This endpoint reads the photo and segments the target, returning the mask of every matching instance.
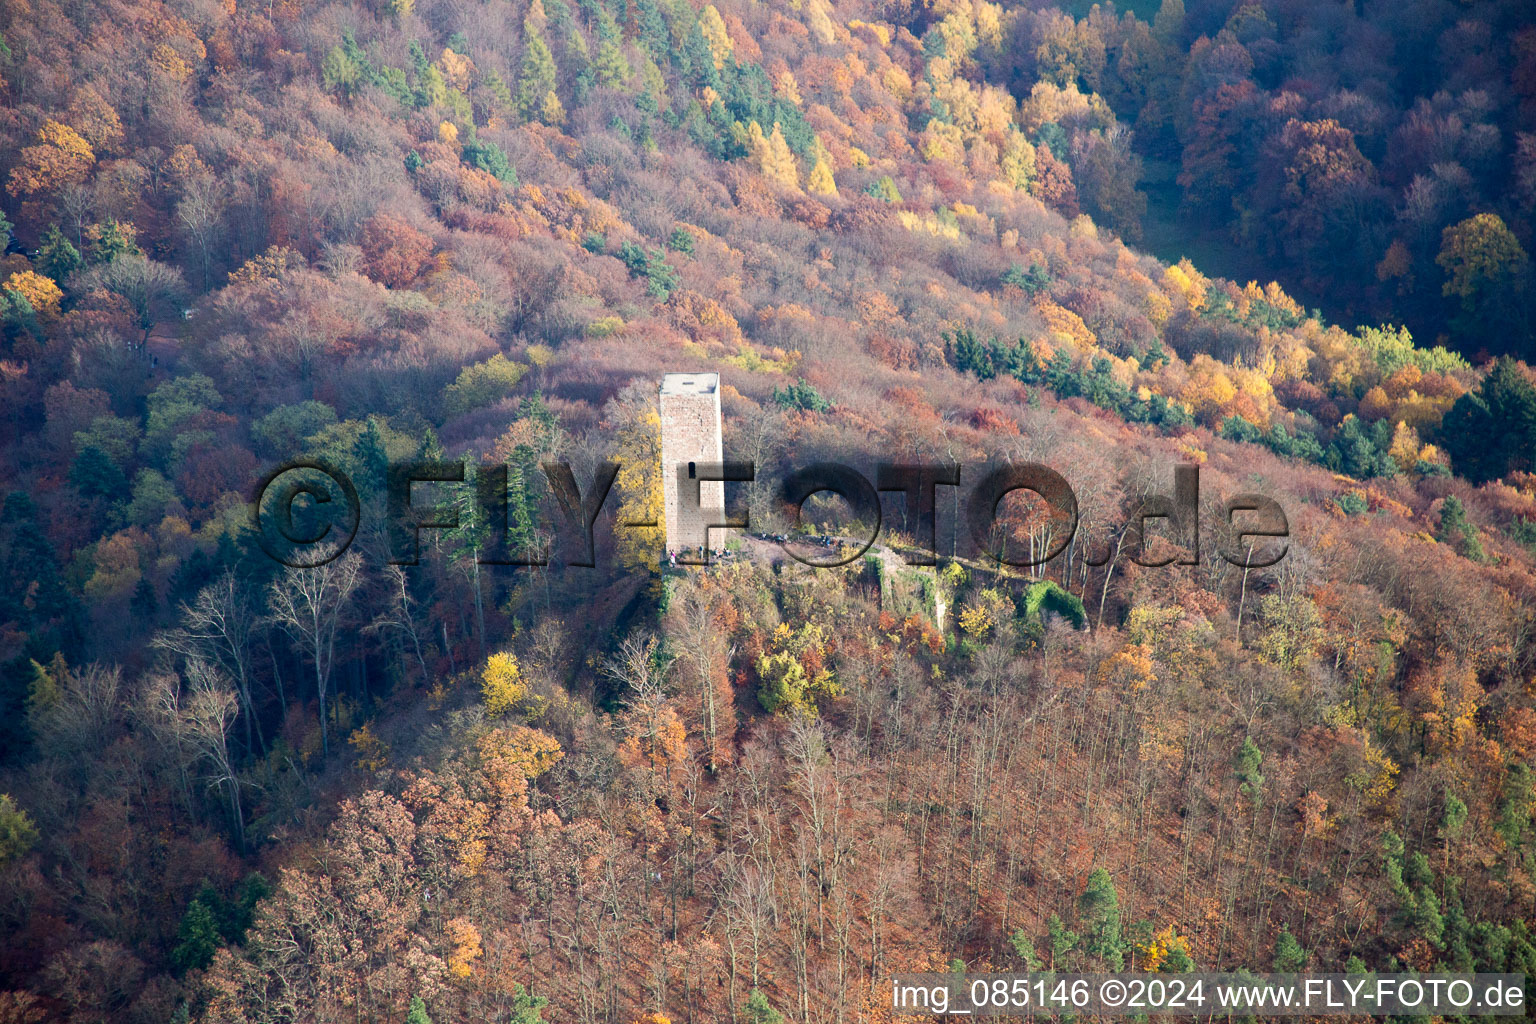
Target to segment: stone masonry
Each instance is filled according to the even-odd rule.
[[[680,514],[679,489],[679,468],[686,487],[700,464],[723,462],[719,378],[717,373],[669,373],[662,378],[659,398],[666,551],[677,552],[706,543],[704,522],[723,519],[724,482],[712,481],[699,483],[702,514]],[[708,544],[723,545],[723,529],[711,532]]]

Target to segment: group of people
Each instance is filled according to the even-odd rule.
[[[705,558],[705,545],[696,545],[683,548],[681,552],[684,555],[693,554],[700,558]],[[709,550],[709,556],[718,560],[733,556],[731,552],[724,548],[717,547]],[[667,549],[667,556],[669,567],[676,567],[679,551],[672,549]]]
[[[837,543],[837,538],[830,535],[815,535],[806,537],[797,538],[807,543],[826,548],[834,547]],[[773,534],[762,533],[755,535],[762,540],[776,542],[781,544],[789,542],[792,538],[787,534]]]
[[[692,555],[700,559],[705,558],[706,550],[704,545],[692,545],[677,549],[667,549],[666,558],[669,567],[676,567],[680,556],[685,557]],[[798,539],[811,544],[825,548],[834,548],[838,543],[838,539],[831,535],[814,535]],[[720,560],[734,558],[736,553],[723,547],[716,547],[708,549],[709,558]],[[791,541],[791,536],[787,534],[772,534],[762,533],[753,535],[759,539],[783,544]]]

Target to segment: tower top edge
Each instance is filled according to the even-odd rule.
[[[706,395],[717,394],[719,389],[719,374],[711,372],[710,373],[669,373],[662,376],[659,393],[663,396],[684,395]]]

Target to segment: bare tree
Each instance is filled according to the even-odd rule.
[[[402,633],[411,645],[422,674],[423,684],[431,679],[423,654],[419,631],[415,615],[416,599],[410,594],[406,574],[400,566],[391,564],[386,567],[385,575],[390,591],[390,605],[364,629],[363,633],[374,633],[390,630]]]
[[[291,568],[272,582],[269,592],[270,620],[289,633],[304,650],[314,667],[324,754],[328,756],[327,702],[337,629],[342,614],[360,582],[361,559],[354,551],[313,568]]]
[[[238,848],[243,852],[246,845],[239,779],[227,738],[238,713],[236,693],[219,667],[193,656],[186,663],[186,693],[182,692],[181,680],[173,675],[159,676],[152,681],[152,700],[163,725],[174,739],[182,757],[206,766],[203,777],[210,789],[222,790],[226,797],[231,822]]]
[[[226,203],[226,191],[223,183],[211,175],[198,175],[187,182],[183,195],[176,208],[177,219],[188,238],[198,251],[201,269],[203,290],[208,290],[211,267],[211,255]]]
[[[756,530],[766,529],[773,500],[772,490],[767,481],[768,465],[782,448],[785,431],[783,414],[779,410],[765,406],[749,412],[732,432],[729,447],[733,457],[753,463],[756,468],[755,479],[747,485],[747,508],[749,521]]]
[[[327,317],[315,315],[313,310],[306,307],[288,310],[279,324],[275,336],[291,355],[295,366],[302,380],[309,380],[315,358],[327,349],[334,339],[334,325]]]
[[[679,615],[679,626],[674,635],[681,645],[683,657],[691,667],[699,684],[707,767],[712,773],[718,768],[718,715],[732,713],[730,708],[717,708],[716,680],[717,666],[728,660],[729,654],[725,651],[713,601],[696,587],[691,587],[683,597]]]
[[[647,632],[635,631],[625,638],[614,655],[604,661],[600,670],[612,680],[627,687],[626,702],[629,708],[630,730],[649,743],[660,734],[660,726],[668,701],[666,678],[672,664],[661,659],[658,636]],[[667,767],[667,776],[670,781],[670,763]]]
[[[746,930],[751,950],[751,988],[759,987],[761,958],[775,912],[775,899],[772,877],[753,863],[744,862],[732,866],[737,869],[727,882],[728,888],[723,904],[728,930],[739,933],[742,929]]]
[[[656,635],[641,631],[634,631],[619,644],[615,653],[603,661],[601,672],[613,681],[630,688],[630,702],[647,707],[660,704],[665,698],[665,677],[670,666],[659,662],[657,655],[658,641]]]
[[[157,319],[168,319],[186,291],[186,285],[179,270],[141,255],[129,253],[119,256],[96,272],[101,285],[126,300],[134,312],[137,324],[143,333],[140,344],[145,344]]]
[[[221,666],[233,680],[244,712],[245,743],[248,750],[254,750],[252,732],[254,727],[256,741],[264,751],[265,743],[255,709],[251,686],[251,665],[250,642],[260,623],[245,590],[232,572],[227,570],[223,576],[200,591],[191,605],[182,605],[182,627],[158,634],[151,642],[154,647],[174,652],[189,660],[197,659]]]
[[[60,196],[60,212],[62,223],[73,236],[76,248],[83,251],[84,247],[83,235],[85,226],[92,221],[95,204],[94,197],[88,189],[79,185],[69,185],[62,190]]]
[[[53,681],[57,689],[45,699],[35,699],[30,716],[41,747],[55,752],[83,752],[102,749],[121,717],[123,690],[121,668],[92,663],[79,668],[69,670]]]

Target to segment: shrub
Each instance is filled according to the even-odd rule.
[[[489,405],[510,395],[527,370],[527,366],[508,360],[504,354],[497,353],[488,360],[465,368],[458,376],[455,382],[445,389],[444,400],[448,413],[457,415]]]
[[[688,255],[693,255],[695,247],[695,240],[693,234],[685,228],[679,227],[674,230],[669,238],[668,245],[675,251]]]
[[[815,412],[824,412],[831,408],[831,403],[827,402],[811,385],[802,378],[783,389],[775,388],[772,398],[781,408]]]

